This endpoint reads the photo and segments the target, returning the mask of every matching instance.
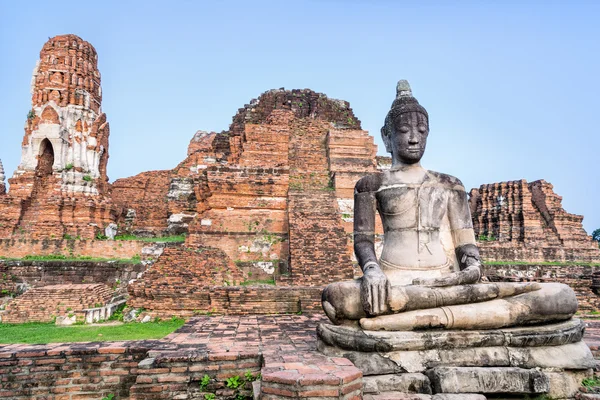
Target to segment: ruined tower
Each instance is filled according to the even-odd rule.
[[[116,218],[114,208],[106,197],[108,186],[107,168],[109,127],[101,108],[102,92],[97,53],[92,45],[75,35],[69,34],[53,37],[44,44],[33,72],[31,84],[32,106],[27,115],[22,146],[21,161],[10,181],[11,188],[9,194],[21,211],[13,229],[27,236],[38,237],[72,235],[93,237],[95,231]]]
[[[61,35],[50,39],[43,47],[33,72],[31,84],[32,107],[27,116],[23,141],[21,161],[14,175],[15,186],[13,195],[29,195],[28,190],[18,184],[32,181],[36,176],[40,178],[50,176],[56,178],[53,189],[68,193],[81,193],[91,195],[104,194],[107,184],[106,168],[108,159],[108,145],[109,127],[101,108],[102,93],[100,84],[101,80],[97,65],[97,52],[91,44],[74,35]],[[28,187],[33,191],[34,185]]]
[[[535,261],[539,262],[564,261],[598,262],[600,258],[600,251],[597,245],[585,231],[582,224],[583,216],[569,213],[562,208],[562,197],[554,192],[553,185],[543,180],[528,182],[524,180],[512,181],[481,185],[478,189],[472,189],[470,193],[470,205],[475,233],[479,240],[478,244],[484,259],[491,261]]]

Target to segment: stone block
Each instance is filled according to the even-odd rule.
[[[434,393],[500,393],[531,394],[546,393],[550,390],[549,377],[538,370],[507,367],[492,367],[488,368],[474,367],[438,367],[426,372],[431,382]]]
[[[429,379],[426,375],[418,373],[407,373],[405,374],[395,374],[368,376],[363,377],[363,381],[364,385],[363,390],[364,393],[375,393],[390,392],[394,391],[398,392],[431,394],[431,389]]]
[[[582,381],[587,378],[591,378],[593,375],[593,369],[580,371],[568,371],[550,372],[544,371],[544,374],[549,378],[549,387],[548,396],[553,399],[563,399],[574,398],[579,391]]]

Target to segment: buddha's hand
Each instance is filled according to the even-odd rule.
[[[389,281],[378,265],[374,265],[369,268],[365,269],[361,284],[361,300],[364,311],[369,316],[376,316],[386,313],[388,309],[388,295],[391,291],[391,286]]]

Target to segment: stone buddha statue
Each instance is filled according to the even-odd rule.
[[[386,150],[392,154],[392,165],[389,170],[368,175],[359,180],[355,186],[354,209],[354,250],[364,277],[351,281],[332,284],[325,289],[323,295],[323,307],[330,320],[337,325],[359,326],[365,330],[416,330],[428,328],[467,329],[491,329],[571,319],[577,308],[577,301],[573,291],[567,285],[552,283],[481,283],[481,263],[475,239],[466,190],[460,180],[452,176],[428,170],[421,166],[420,161],[424,153],[429,133],[429,115],[413,96],[407,81],[399,81],[397,88],[397,94],[381,131]],[[384,229],[384,244],[381,256],[377,259],[374,242],[377,211]]]
[[[551,398],[574,399],[582,380],[591,376],[596,363],[587,345],[582,341],[585,324],[572,316],[577,311],[577,301],[573,291],[567,285],[552,283],[481,283],[481,262],[476,244],[465,188],[458,178],[424,169],[420,164],[429,134],[429,115],[414,97],[407,82],[399,81],[396,96],[381,132],[386,148],[392,155],[392,169],[362,177],[355,186],[354,223],[354,249],[364,276],[356,280],[331,284],[323,292],[323,309],[333,324],[322,323],[317,326],[317,350],[328,356],[347,358],[363,373],[363,394],[381,394],[390,399],[400,398],[481,400],[487,398],[481,394],[548,394]],[[381,219],[384,232],[384,245],[380,258],[376,256],[374,241],[377,212]]]

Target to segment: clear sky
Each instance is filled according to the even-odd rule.
[[[18,165],[24,124],[31,100],[29,90],[32,71],[42,46],[49,37],[72,32],[93,44],[98,52],[103,91],[103,107],[111,126],[109,171],[110,181],[149,170],[171,169],[185,158],[187,145],[196,130],[226,130],[237,109],[271,88],[309,88],[349,102],[362,124],[377,140],[380,154],[385,154],[378,132],[394,97],[397,79],[409,79],[416,97],[430,112],[431,132],[423,164],[426,168],[458,176],[468,188],[499,181],[544,179],[552,183],[568,212],[585,215],[584,225],[588,232],[600,227],[598,162],[600,146],[600,1],[358,1],[354,0],[286,1],[25,1],[0,1],[0,156],[9,177]]]

